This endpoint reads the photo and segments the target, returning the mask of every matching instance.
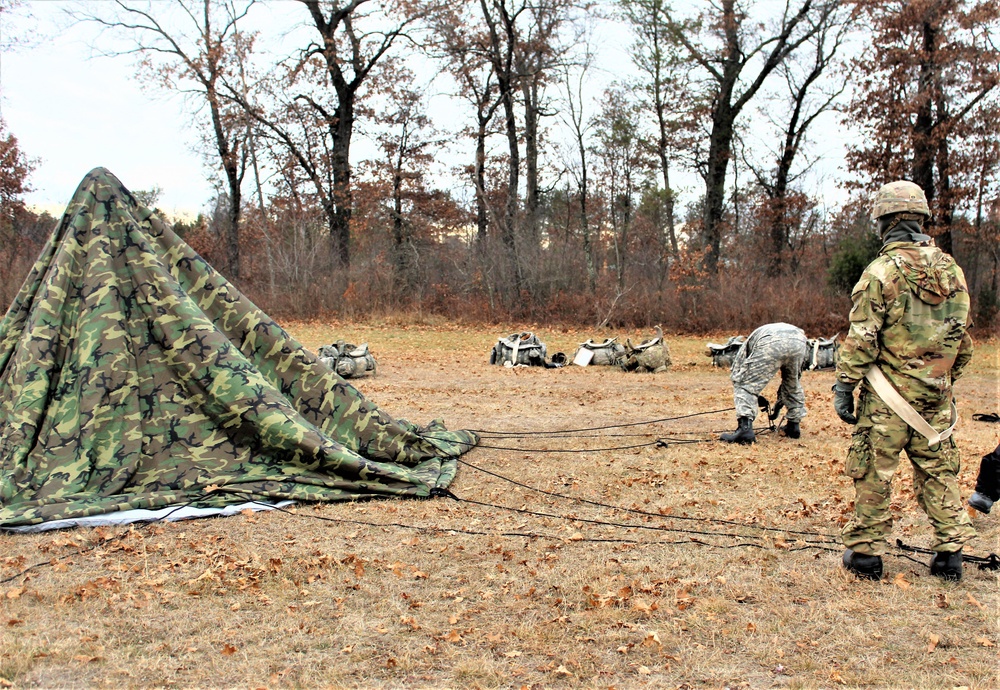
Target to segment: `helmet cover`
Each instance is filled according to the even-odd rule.
[[[871,220],[875,221],[879,218],[889,214],[902,212],[917,213],[929,218],[931,215],[924,191],[915,183],[904,180],[899,180],[884,185],[877,191],[872,200],[872,207]]]

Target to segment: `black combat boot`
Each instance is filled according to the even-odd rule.
[[[951,581],[957,581],[961,580],[962,574],[962,552],[960,548],[957,552],[936,552],[930,564],[930,571],[932,575]]]
[[[842,562],[844,568],[853,573],[859,578],[864,579],[877,580],[881,579],[883,570],[881,557],[856,553],[850,549],[844,551]]]
[[[801,434],[799,422],[789,420],[780,428],[780,432],[787,437],[793,439],[799,439]]]
[[[752,425],[752,419],[748,417],[738,417],[738,428],[732,432],[727,432],[720,435],[720,440],[730,443],[751,444],[755,441],[755,434]]]
[[[996,450],[982,457],[980,467],[974,492],[968,501],[970,506],[983,513],[989,513],[994,502],[1000,499],[1000,445]]]
[[[971,507],[982,513],[986,514],[990,513],[994,501],[988,496],[977,491],[972,494],[969,499],[968,502]]]

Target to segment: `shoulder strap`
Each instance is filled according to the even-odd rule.
[[[957,424],[958,419],[957,408],[953,399],[951,403],[951,425],[943,431],[937,432],[897,391],[878,366],[873,364],[869,369],[865,377],[885,404],[912,428],[926,438],[929,445],[935,445],[950,437]]]

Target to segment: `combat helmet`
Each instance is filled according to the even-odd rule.
[[[895,213],[906,213],[919,214],[929,219],[931,215],[923,189],[915,183],[904,180],[899,180],[883,185],[874,196],[871,216],[871,220],[875,221],[884,216]]]

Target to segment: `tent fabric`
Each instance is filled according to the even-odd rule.
[[[19,533],[32,533],[77,527],[92,527],[118,525],[124,525],[137,522],[174,522],[193,519],[213,517],[227,517],[248,511],[263,512],[295,506],[297,502],[289,500],[283,500],[276,503],[267,503],[256,501],[226,505],[221,507],[196,507],[187,505],[173,506],[150,510],[140,509],[126,510],[103,514],[52,520],[36,524],[2,528],[4,532]]]
[[[0,326],[0,528],[125,510],[187,504],[208,508],[254,500],[329,501],[381,496],[427,496],[453,481],[459,456],[479,442],[472,431],[447,431],[438,420],[422,428],[383,412],[296,341],[181,240],[167,224],[138,202],[109,171],[99,167],[86,176]]]

